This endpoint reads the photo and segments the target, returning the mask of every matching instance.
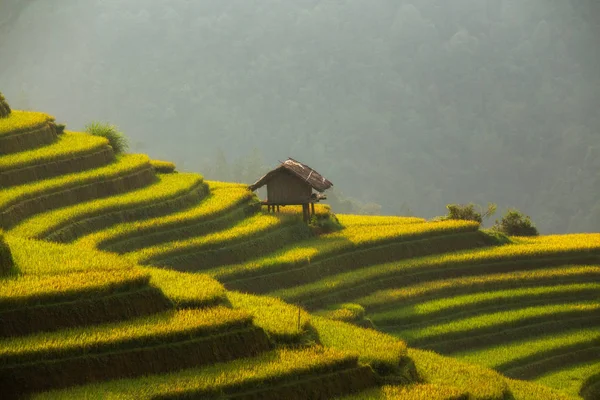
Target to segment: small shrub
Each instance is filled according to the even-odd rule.
[[[56,133],[58,135],[63,134],[66,127],[66,125],[64,124],[58,124],[53,121],[52,120],[49,124]]]
[[[446,216],[438,217],[436,220],[468,220],[477,222],[481,224],[484,218],[488,218],[496,212],[496,205],[492,203],[488,203],[487,209],[483,212],[482,207],[472,203],[468,204],[449,204],[445,207],[449,210]]]
[[[532,222],[529,216],[525,215],[516,209],[509,209],[499,222],[497,219],[494,228],[494,229],[507,235],[514,236],[536,236],[540,234]]]
[[[0,93],[0,118],[4,118],[8,117],[11,113],[11,109],[1,92]]]
[[[86,132],[92,135],[104,137],[108,139],[111,146],[116,154],[122,154],[129,149],[129,145],[128,140],[124,134],[117,129],[119,128],[112,124],[97,121],[93,121],[85,127]]]

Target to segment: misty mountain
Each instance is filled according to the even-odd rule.
[[[250,183],[287,156],[303,161],[334,182],[339,198],[350,197],[384,214],[409,213],[427,217],[444,214],[446,203],[497,202],[500,212],[513,206],[530,215],[542,232],[600,231],[600,45],[600,6],[594,0],[384,0],[372,1],[294,0],[152,0],[26,1],[0,0],[0,88],[13,108],[47,110],[76,131],[94,119],[114,122],[131,138],[133,151],[149,153],[152,157],[175,161],[181,169],[203,172],[208,179],[238,179]]]

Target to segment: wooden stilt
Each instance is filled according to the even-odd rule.
[[[312,216],[316,215],[315,214],[315,204],[316,203],[312,202],[311,205]]]

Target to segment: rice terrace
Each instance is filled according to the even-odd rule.
[[[0,398],[215,399],[519,399],[600,399],[600,233],[529,236],[513,236],[481,227],[480,222],[459,218],[422,219],[417,217],[345,215],[320,202],[331,183],[311,168],[296,190],[297,204],[283,198],[262,204],[256,195],[247,184],[204,180],[201,174],[178,172],[172,162],[154,160],[144,154],[130,154],[108,125],[90,124],[88,132],[72,132],[43,112],[13,110],[2,96],[0,114]],[[287,160],[271,176],[301,174],[306,164]],[[327,173],[327,164],[313,166]],[[272,201],[277,187],[268,187]]]

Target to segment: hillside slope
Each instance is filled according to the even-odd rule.
[[[569,370],[584,384],[582,393],[592,399],[597,369],[576,367],[594,359],[598,318],[598,236],[586,235],[516,239],[509,245],[466,221],[428,222],[418,218],[337,216],[343,229],[329,233],[306,226],[293,206],[276,215],[264,212],[248,189],[238,184],[204,181],[200,175],[175,173],[142,155],[115,156],[107,143],[84,133],[56,133],[51,117],[40,113],[14,112],[0,120],[1,168],[0,226],[5,232],[0,239],[0,385],[5,396],[18,398],[30,393],[39,398],[109,397],[120,398],[335,398],[390,398],[561,399],[578,398],[579,385],[563,393],[535,384],[509,379],[490,369],[408,347],[407,343],[487,364],[516,377],[534,378]],[[488,345],[517,346],[537,341],[528,353],[512,351],[508,357],[477,356],[477,352],[494,350]],[[318,208],[318,220],[331,227],[337,218],[324,206]],[[563,335],[553,343],[544,342],[543,332]],[[374,325],[389,334],[361,327]],[[509,334],[493,339],[500,330]]]

